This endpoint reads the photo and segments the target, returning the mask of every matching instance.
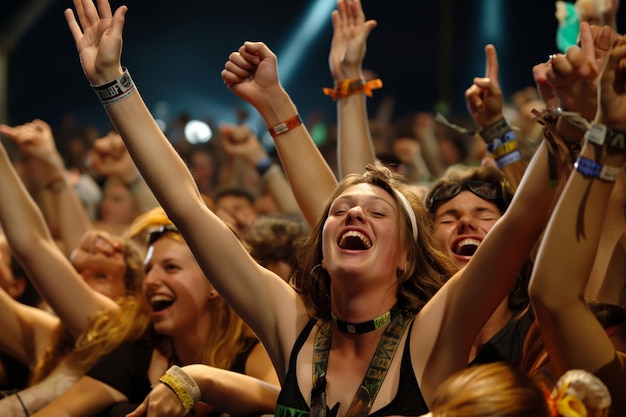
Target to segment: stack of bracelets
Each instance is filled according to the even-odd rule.
[[[181,402],[187,414],[189,414],[193,409],[195,405],[201,398],[201,393],[199,388],[193,379],[178,366],[174,365],[168,369],[164,375],[160,377],[160,382],[166,385],[174,392]]]
[[[626,133],[614,130],[610,130],[604,125],[592,122],[590,127],[585,134],[584,138],[587,142],[602,146],[605,145],[610,149],[620,150],[623,151],[626,147]],[[579,156],[574,165],[576,170],[586,177],[593,178],[598,178],[602,180],[612,182],[616,181],[619,176],[622,172],[622,167],[614,167],[606,165],[585,157]]]
[[[519,149],[519,146],[514,133],[506,118],[502,118],[479,131],[479,135],[487,145],[487,150],[494,159],[498,167],[501,169],[509,165],[522,159],[522,155]]]

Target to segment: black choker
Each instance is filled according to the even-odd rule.
[[[383,327],[392,321],[397,316],[400,314],[400,309],[396,303],[392,309],[377,317],[371,320],[359,323],[351,323],[340,320],[331,312],[333,326],[344,333],[359,334],[367,333]]]

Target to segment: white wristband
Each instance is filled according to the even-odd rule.
[[[108,106],[114,104],[123,100],[137,91],[134,83],[127,69],[123,68],[124,71],[122,75],[111,82],[100,85],[92,86],[94,91],[104,106]]]

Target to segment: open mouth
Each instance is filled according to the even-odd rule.
[[[465,256],[473,256],[479,246],[481,242],[475,239],[467,238],[459,241],[453,249],[453,251],[456,255]]]
[[[371,248],[372,244],[368,237],[362,233],[357,231],[352,230],[345,233],[341,236],[338,242],[338,246],[342,249],[353,250],[366,250]]]
[[[170,297],[163,295],[155,295],[149,298],[149,303],[151,307],[154,312],[159,312],[164,310],[169,307],[174,303],[174,299]]]

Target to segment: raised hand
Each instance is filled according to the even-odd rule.
[[[498,63],[496,50],[494,46],[490,44],[485,47],[486,63],[485,78],[478,77],[474,78],[473,85],[465,91],[466,103],[469,111],[474,119],[481,127],[485,127],[498,120],[503,117],[503,100],[498,78],[499,67]]]
[[[535,65],[532,69],[532,73],[538,93],[548,108],[556,109],[559,105],[559,100],[555,93],[554,89],[548,80],[547,76],[547,72],[550,67],[550,62],[546,61]]]
[[[90,153],[90,166],[104,176],[115,176],[128,185],[137,177],[137,170],[120,136],[117,132],[111,132],[105,136],[96,140]]]
[[[103,84],[116,78],[123,73],[120,60],[122,48],[122,31],[124,24],[127,6],[120,6],[112,16],[110,4],[107,0],[97,0],[97,10],[93,0],[73,0],[78,20],[71,9],[65,9],[66,21],[75,41],[85,75],[93,85]]]
[[[617,34],[608,27],[591,26],[583,22],[580,27],[581,48],[575,47],[570,47],[565,54],[557,54],[550,59],[545,75],[559,101],[559,105],[567,110],[579,113],[587,120],[591,120],[595,117],[597,104],[596,100],[597,88],[597,79],[612,42]]]
[[[256,107],[271,99],[271,93],[278,91],[284,92],[279,82],[276,56],[263,42],[245,42],[237,52],[231,53],[224,69],[221,74],[225,83],[234,94]]]
[[[341,81],[347,79],[357,78],[362,76],[362,64],[366,51],[366,42],[370,32],[378,23],[374,20],[365,20],[365,17],[360,0],[339,0],[337,3],[337,9],[332,12],[333,36],[329,56],[329,65],[332,76],[335,81]]]
[[[602,76],[600,83],[600,103],[601,115],[600,120],[609,127],[626,133],[626,48],[626,36],[622,36],[610,52],[607,64]]]
[[[0,124],[0,132],[15,143],[23,154],[33,157],[45,163],[58,163],[57,159],[58,153],[51,127],[45,121],[38,119],[34,119],[33,121],[22,125],[12,127],[4,124]]]
[[[251,167],[256,167],[258,163],[268,156],[261,144],[258,138],[247,125],[222,125],[220,128],[221,139],[220,143],[225,153],[230,156],[241,156]]]

